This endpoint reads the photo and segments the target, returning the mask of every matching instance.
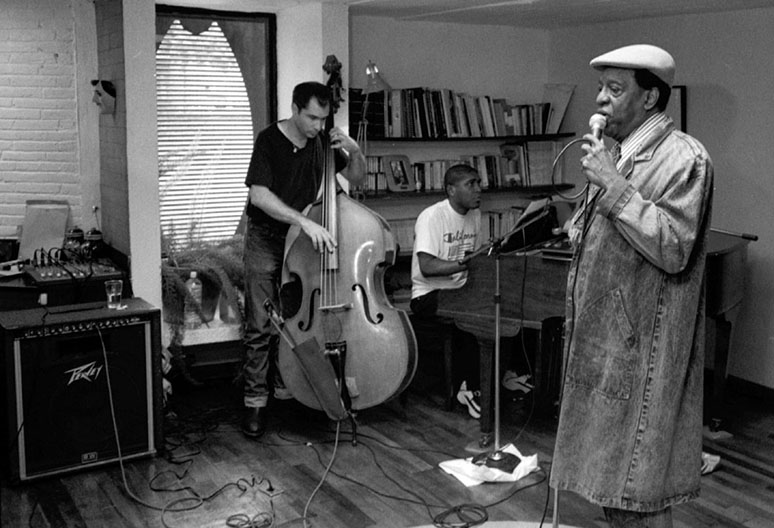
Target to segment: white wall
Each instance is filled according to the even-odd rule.
[[[351,87],[362,87],[366,84],[365,67],[369,60],[375,61],[384,79],[394,88],[408,88],[420,86],[434,88],[447,88],[473,95],[487,95],[505,98],[512,102],[538,102],[542,95],[543,84],[547,81],[548,37],[546,32],[534,30],[520,30],[504,27],[460,25],[405,21],[373,17],[351,17],[350,30],[350,61],[352,68],[350,75]]]
[[[646,19],[635,22],[602,24],[551,32],[549,75],[552,81],[578,83],[566,124],[566,130],[581,131],[586,129],[589,115],[593,112],[598,75],[587,65],[590,59],[612,48],[631,43],[647,42],[661,46],[673,53],[677,66],[675,84],[687,85],[687,131],[703,142],[715,162],[715,187],[713,227],[756,234],[761,238],[749,245],[748,273],[744,299],[732,338],[729,374],[774,389],[774,241],[771,236],[774,219],[774,188],[771,178],[774,167],[771,140],[774,135],[774,101],[772,95],[774,76],[771,59],[774,54],[774,7],[746,11]]]
[[[313,5],[294,6],[277,12],[278,118],[283,119],[291,116],[292,90],[297,83],[313,80],[325,83],[329,79],[322,67],[328,55],[335,55],[338,61],[342,63],[341,77],[346,81],[349,64],[349,33],[346,29],[348,22],[348,11],[346,7],[327,4],[311,4]],[[348,121],[348,108],[343,104],[335,116],[335,123],[345,129]]]
[[[161,280],[161,258],[157,147],[155,70],[155,9],[152,2],[137,2],[133,0],[123,0],[123,37],[126,95],[126,153],[130,248],[132,285],[134,294],[157,306],[162,307]]]

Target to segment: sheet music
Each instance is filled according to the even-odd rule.
[[[547,206],[549,202],[549,198],[542,198],[544,199],[533,200],[529,203],[527,207],[516,222],[515,227],[519,227],[526,223],[530,219],[535,215],[541,211]]]

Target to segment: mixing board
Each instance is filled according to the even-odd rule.
[[[38,285],[53,285],[63,283],[93,281],[102,281],[112,279],[121,279],[124,275],[112,262],[106,259],[91,261],[67,262],[45,265],[28,265],[24,267],[24,271],[28,278]]]

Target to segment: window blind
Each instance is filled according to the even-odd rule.
[[[161,222],[165,243],[185,248],[193,243],[217,241],[232,236],[241,217],[247,195],[244,181],[253,147],[253,132],[249,102],[243,77],[233,52],[218,23],[213,21],[207,30],[195,35],[184,29],[179,20],[175,20],[161,40],[156,53],[156,69]]]

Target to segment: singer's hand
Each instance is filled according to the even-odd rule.
[[[581,149],[587,154],[581,158],[582,172],[589,181],[605,190],[608,188],[609,184],[619,177],[613,158],[601,139],[597,138],[593,133],[589,133],[582,136],[587,143],[582,144]]]

